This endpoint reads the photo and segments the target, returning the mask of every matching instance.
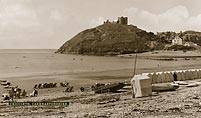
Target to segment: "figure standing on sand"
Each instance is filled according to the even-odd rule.
[[[27,92],[25,90],[25,88],[21,94],[22,97],[26,97],[27,96]]]
[[[175,83],[175,81],[179,81],[177,79],[177,75],[175,71],[173,74],[173,80],[174,78],[173,83]]]
[[[14,91],[14,87],[13,86],[9,92],[9,95],[12,101],[13,101],[15,95]]]
[[[38,92],[35,88],[34,92],[34,96],[37,97],[38,96]]]
[[[31,92],[30,97],[37,97],[38,96],[38,92],[35,88],[32,93]]]

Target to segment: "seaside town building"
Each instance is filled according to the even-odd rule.
[[[190,47],[198,46],[198,45],[192,42],[186,42],[185,41],[184,46],[190,46],[188,47],[192,46]]]
[[[183,45],[183,39],[178,36],[174,36],[176,37],[172,40],[172,45]]]
[[[172,45],[181,45],[191,47],[196,47],[199,46],[195,43],[191,42],[187,42],[183,40],[183,39],[178,36],[174,36],[176,37],[172,40]]]

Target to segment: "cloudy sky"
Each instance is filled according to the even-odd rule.
[[[0,49],[21,48],[27,48],[31,49],[36,48],[58,48],[66,41],[73,37],[74,35],[87,28],[90,28],[101,24],[105,19],[116,20],[118,16],[129,16],[129,23],[137,26],[148,31],[156,32],[167,31],[174,31],[178,32],[181,30],[194,30],[201,31],[201,0],[0,0]]]

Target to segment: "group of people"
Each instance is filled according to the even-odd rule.
[[[11,100],[9,99],[13,100],[15,98],[19,99],[20,98],[27,97],[27,93],[24,88],[23,92],[19,87],[18,89],[18,86],[15,87],[12,87],[11,90],[8,91],[8,94],[3,96],[4,98],[2,99],[7,100]]]
[[[35,89],[39,88],[37,89],[48,88],[55,88],[57,84],[58,83],[46,83],[42,84],[38,84],[37,86],[37,83],[34,87]]]
[[[61,82],[60,85],[62,87],[68,87],[69,85],[69,83],[67,82]]]
[[[66,90],[63,92],[73,92],[73,86],[67,86]]]
[[[34,87],[34,90],[31,94],[33,94],[29,96],[35,96],[34,93],[35,90],[35,93],[37,93],[39,92],[35,89],[49,88],[53,88],[57,87],[57,83],[47,83],[41,84],[42,83],[38,84],[37,83]],[[60,85],[62,87],[66,87],[65,91],[63,92],[73,92],[73,88],[75,87],[71,86],[70,86],[68,82],[61,82]]]
[[[49,88],[53,88],[57,87],[57,83],[45,83],[43,84],[39,83],[41,84],[36,84],[34,85],[34,89],[38,89]],[[69,83],[67,82],[61,82],[60,85],[62,87],[68,87]]]
[[[57,83],[48,83],[40,84],[42,83],[38,84],[34,84],[36,85],[32,88],[37,89],[49,88],[53,88],[57,87]],[[61,87],[65,87],[69,88],[69,83],[67,82],[61,82],[60,85]],[[71,86],[71,88],[72,88],[72,87]]]
[[[18,99],[26,97],[28,97],[27,93],[25,89],[23,91],[19,88],[15,87],[16,88],[11,88],[13,89],[9,90],[8,94],[3,94],[2,96],[4,101],[5,100],[9,100]],[[30,97],[37,97],[38,96],[38,92],[35,88],[31,94],[30,92]]]

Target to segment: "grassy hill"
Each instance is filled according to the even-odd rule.
[[[158,49],[162,49],[163,45],[157,40],[157,36],[153,33],[151,32],[147,32],[136,27],[137,26],[130,25],[126,25],[111,23],[107,23],[97,27],[89,29],[86,30],[81,32],[65,43],[58,49],[57,53],[61,53],[68,54],[66,53],[75,54],[98,55],[110,55],[125,54],[137,52],[144,52],[153,50]]]

